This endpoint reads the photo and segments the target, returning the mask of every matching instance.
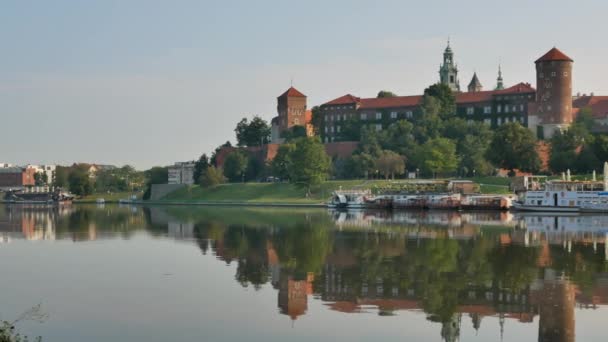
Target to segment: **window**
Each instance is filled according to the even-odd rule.
[[[398,113],[394,111],[392,112],[391,113],[391,119],[396,119],[398,115]]]
[[[375,116],[377,120],[383,119],[382,118],[382,113],[380,112],[376,112]]]
[[[381,131],[382,129],[382,125],[380,124],[376,124],[375,127],[376,131]]]
[[[497,120],[497,124],[499,127],[502,123],[502,122],[501,118],[498,118]]]
[[[332,120],[330,121],[334,121],[334,115],[331,115],[330,119]]]
[[[551,71],[551,76],[554,77],[556,76],[556,72],[554,70],[552,73]]]
[[[540,79],[544,78],[544,73],[541,72],[539,75],[539,78],[542,78]]]
[[[484,118],[484,123],[488,125],[491,125],[491,119],[487,119],[489,118],[485,119]]]
[[[411,111],[407,111],[406,114],[406,118],[413,118],[413,112]]]
[[[523,125],[524,123],[524,117],[522,117],[524,116],[520,117],[520,121]]]
[[[505,113],[509,112],[509,105],[505,105],[504,110]]]
[[[552,110],[552,109],[551,105],[547,105],[547,110]]]
[[[509,119],[507,116],[504,121],[506,123],[510,122],[509,121]]]
[[[503,106],[499,105],[497,107],[497,113],[501,113],[502,111],[502,107]]]
[[[325,137],[325,143],[328,143],[329,141],[328,137]]]
[[[341,126],[339,124],[337,127],[337,131],[339,134],[341,130]]]
[[[522,104],[520,104],[520,111],[524,111],[524,105]]]
[[[467,121],[467,125],[469,125],[469,126],[473,124],[474,121],[470,119],[468,120]]]
[[[328,122],[326,121],[328,121],[328,117],[326,114],[324,117],[324,121]]]
[[[336,121],[340,121],[341,116],[338,114],[336,117]]]
[[[566,77],[568,76],[568,72],[563,72],[563,76]]]
[[[467,107],[466,112],[469,116],[470,115],[474,114],[474,107]]]
[[[490,114],[491,112],[491,106],[485,106],[484,109],[484,114]]]
[[[343,120],[346,121],[347,119],[347,115],[345,114],[343,114]]]
[[[334,133],[334,126],[331,126],[331,133]]]
[[[361,120],[367,120],[367,114],[366,113],[362,113],[361,116]]]
[[[324,129],[325,133],[328,133],[329,128],[326,126]]]
[[[516,117],[512,117],[512,120],[510,121],[515,122],[517,121],[517,118]]]

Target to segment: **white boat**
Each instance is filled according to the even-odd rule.
[[[513,204],[514,210],[544,212],[576,212],[590,210],[599,210],[601,206],[598,203],[608,202],[608,163],[604,164],[604,182],[599,182],[595,180],[587,181],[572,181],[568,169],[567,176],[563,175],[561,180],[546,181],[543,186],[538,182],[531,181],[529,183],[532,189],[525,192],[520,201]]]
[[[582,202],[580,206],[580,212],[593,213],[603,213],[608,214],[608,196],[604,197],[606,198],[600,198],[599,200]]]
[[[366,198],[372,195],[369,190],[338,190],[333,193],[331,199],[327,205],[329,208],[352,209],[361,209],[366,207]]]

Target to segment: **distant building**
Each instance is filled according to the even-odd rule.
[[[22,188],[35,185],[35,171],[33,168],[15,167],[4,167],[0,169],[0,189],[11,189]]]
[[[191,185],[195,183],[194,176],[194,170],[195,162],[177,162],[168,168],[168,184],[184,184]]]
[[[0,163],[0,168],[6,168],[15,166],[13,164],[5,163]]]
[[[313,131],[311,123],[312,119],[312,112],[307,109],[307,97],[292,86],[290,88],[277,98],[277,108],[278,116],[271,120],[271,143],[283,143],[282,135],[296,126],[302,126],[306,131],[307,136],[313,136]]]
[[[536,69],[536,89],[526,82],[521,82],[505,88],[500,64],[494,90],[484,91],[478,76],[475,72],[465,92],[461,92],[458,76],[458,70],[452,49],[449,43],[443,54],[443,62],[440,67],[439,76],[439,83],[447,85],[454,93],[456,101],[456,115],[469,122],[478,121],[495,128],[510,122],[518,122],[533,131],[539,138],[549,139],[557,132],[567,129],[581,110],[588,107],[598,125],[597,130],[608,131],[608,96],[572,96],[572,72],[573,60],[555,47],[535,61]],[[319,107],[322,118],[318,133],[325,143],[348,140],[344,137],[346,122],[359,121],[379,131],[383,130],[397,120],[407,120],[414,121],[415,116],[422,115],[420,107],[423,96],[419,95],[382,98],[363,98],[348,94],[325,103]]]
[[[57,166],[48,164],[44,165],[36,165],[28,164],[27,166],[28,168],[32,168],[36,171],[34,172],[42,174],[46,173],[47,177],[47,181],[49,185],[50,184],[54,182],[56,177],[56,170]]]

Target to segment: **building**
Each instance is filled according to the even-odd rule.
[[[8,163],[4,163],[0,162],[0,168],[5,168],[12,167],[15,165]]]
[[[313,131],[311,123],[312,119],[312,111],[307,109],[307,97],[292,86],[290,88],[277,98],[277,108],[278,116],[271,120],[271,141],[274,143],[283,143],[282,135],[291,130],[293,127],[300,126],[306,131],[307,136],[313,136]]]
[[[526,82],[521,82],[505,88],[500,64],[494,90],[484,91],[476,72],[467,88],[467,92],[460,92],[457,66],[454,60],[454,54],[448,42],[439,71],[440,77],[439,82],[448,86],[454,91],[456,102],[456,114],[469,122],[476,121],[483,122],[494,128],[510,122],[518,122],[532,130],[539,138],[550,139],[555,132],[567,129],[581,110],[586,107],[592,114],[595,121],[604,126],[604,130],[608,131],[608,97],[586,96],[572,97],[572,74],[573,60],[555,47],[535,61],[536,69],[536,89]],[[423,99],[423,95],[402,96],[383,98],[362,98],[351,94],[347,94],[320,105],[320,112],[323,118],[318,133],[325,143],[349,140],[343,135],[346,121],[355,120],[372,126],[378,131],[385,129],[392,123],[399,120],[413,120],[417,115],[421,115],[420,105]]]
[[[36,165],[28,164],[27,167],[29,168],[33,168],[35,171],[35,173],[45,174],[46,172],[47,178],[47,183],[50,184],[54,182],[56,177],[56,170],[57,166],[55,165]]]
[[[177,162],[173,165],[168,167],[168,184],[185,184],[190,185],[194,184],[194,170],[195,162]]]
[[[35,171],[33,168],[21,167],[5,167],[0,169],[0,189],[6,189],[4,190],[22,188],[35,185]]]

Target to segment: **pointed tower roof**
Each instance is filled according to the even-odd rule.
[[[537,63],[544,61],[568,61],[573,62],[573,60],[561,51],[555,47],[554,47],[541,57],[534,62]]]
[[[281,95],[278,97],[306,97],[306,95],[305,95],[296,89],[292,86],[290,88]]]
[[[499,62],[498,69],[498,74],[497,81],[496,90],[500,90],[504,89],[504,85],[503,81],[501,68],[501,64]]]
[[[482,86],[476,74],[476,72],[474,72],[472,79],[469,84],[469,87],[473,87],[472,86],[477,88]]]

